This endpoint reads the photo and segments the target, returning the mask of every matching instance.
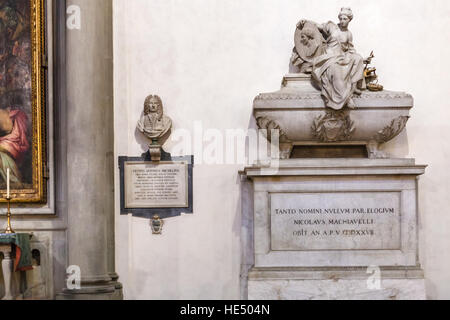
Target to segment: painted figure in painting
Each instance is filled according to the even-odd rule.
[[[30,12],[30,0],[0,0],[0,183],[5,184],[7,167],[11,169],[11,184],[14,189],[29,188],[32,182],[31,145],[31,61]]]

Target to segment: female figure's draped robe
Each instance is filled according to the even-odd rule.
[[[322,31],[327,35],[327,46],[325,54],[319,56],[314,59],[312,75],[315,80],[321,84],[322,92],[326,106],[336,110],[340,110],[346,105],[360,82],[360,87],[364,88],[364,66],[363,59],[354,49],[352,42],[352,35],[350,31],[341,31],[338,25],[332,22],[329,22],[321,26]]]

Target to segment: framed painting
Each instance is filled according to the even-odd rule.
[[[45,15],[44,0],[0,0],[0,197],[0,202],[5,201],[8,167],[10,172],[11,202],[22,203],[41,203],[46,202],[46,181],[44,176],[46,152],[45,139],[45,127],[46,115],[45,110],[46,92]]]

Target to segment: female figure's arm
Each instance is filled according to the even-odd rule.
[[[351,32],[349,30],[348,33],[348,52],[353,54],[357,53],[354,47],[353,42],[353,36]],[[363,60],[364,65],[365,64],[370,64],[373,57],[373,55],[372,55]]]
[[[307,22],[311,23],[319,29],[319,31],[324,32],[328,34],[328,31],[327,24],[330,22],[322,24],[315,23],[317,22],[302,19],[302,20],[299,21],[297,25],[297,28],[301,30]]]
[[[351,32],[349,30],[348,32],[348,44],[347,42],[348,48],[348,52],[351,53],[356,53],[356,51],[353,44],[353,36]]]

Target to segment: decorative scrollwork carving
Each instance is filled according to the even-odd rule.
[[[331,142],[346,141],[351,139],[351,137],[355,130],[354,122],[350,118],[348,110],[327,110],[326,113],[316,118],[313,123],[312,128],[313,135],[322,142]]]
[[[279,132],[280,142],[285,142],[289,141],[286,134],[277,122],[271,119],[266,116],[261,116],[256,118],[256,121],[259,129],[266,130],[265,134],[267,139],[270,141],[271,139],[271,134],[272,130],[278,130]]]
[[[378,143],[383,143],[387,142],[391,140],[401,133],[405,127],[410,117],[408,116],[401,116],[391,121],[390,125],[385,127],[384,129],[378,132],[374,138]]]
[[[262,93],[255,97],[254,101],[265,100],[306,100],[321,99],[321,95],[319,91],[312,93],[286,93],[280,92],[266,93]],[[392,92],[387,90],[379,92],[364,92],[360,95],[355,95],[352,97],[356,100],[373,99],[397,99],[412,98],[411,94],[407,94],[402,92]]]
[[[255,101],[262,100],[304,100],[321,99],[321,96],[319,91],[316,93],[302,93],[298,94],[292,93],[282,93],[278,92],[272,93],[263,93],[258,95],[255,99]]]

